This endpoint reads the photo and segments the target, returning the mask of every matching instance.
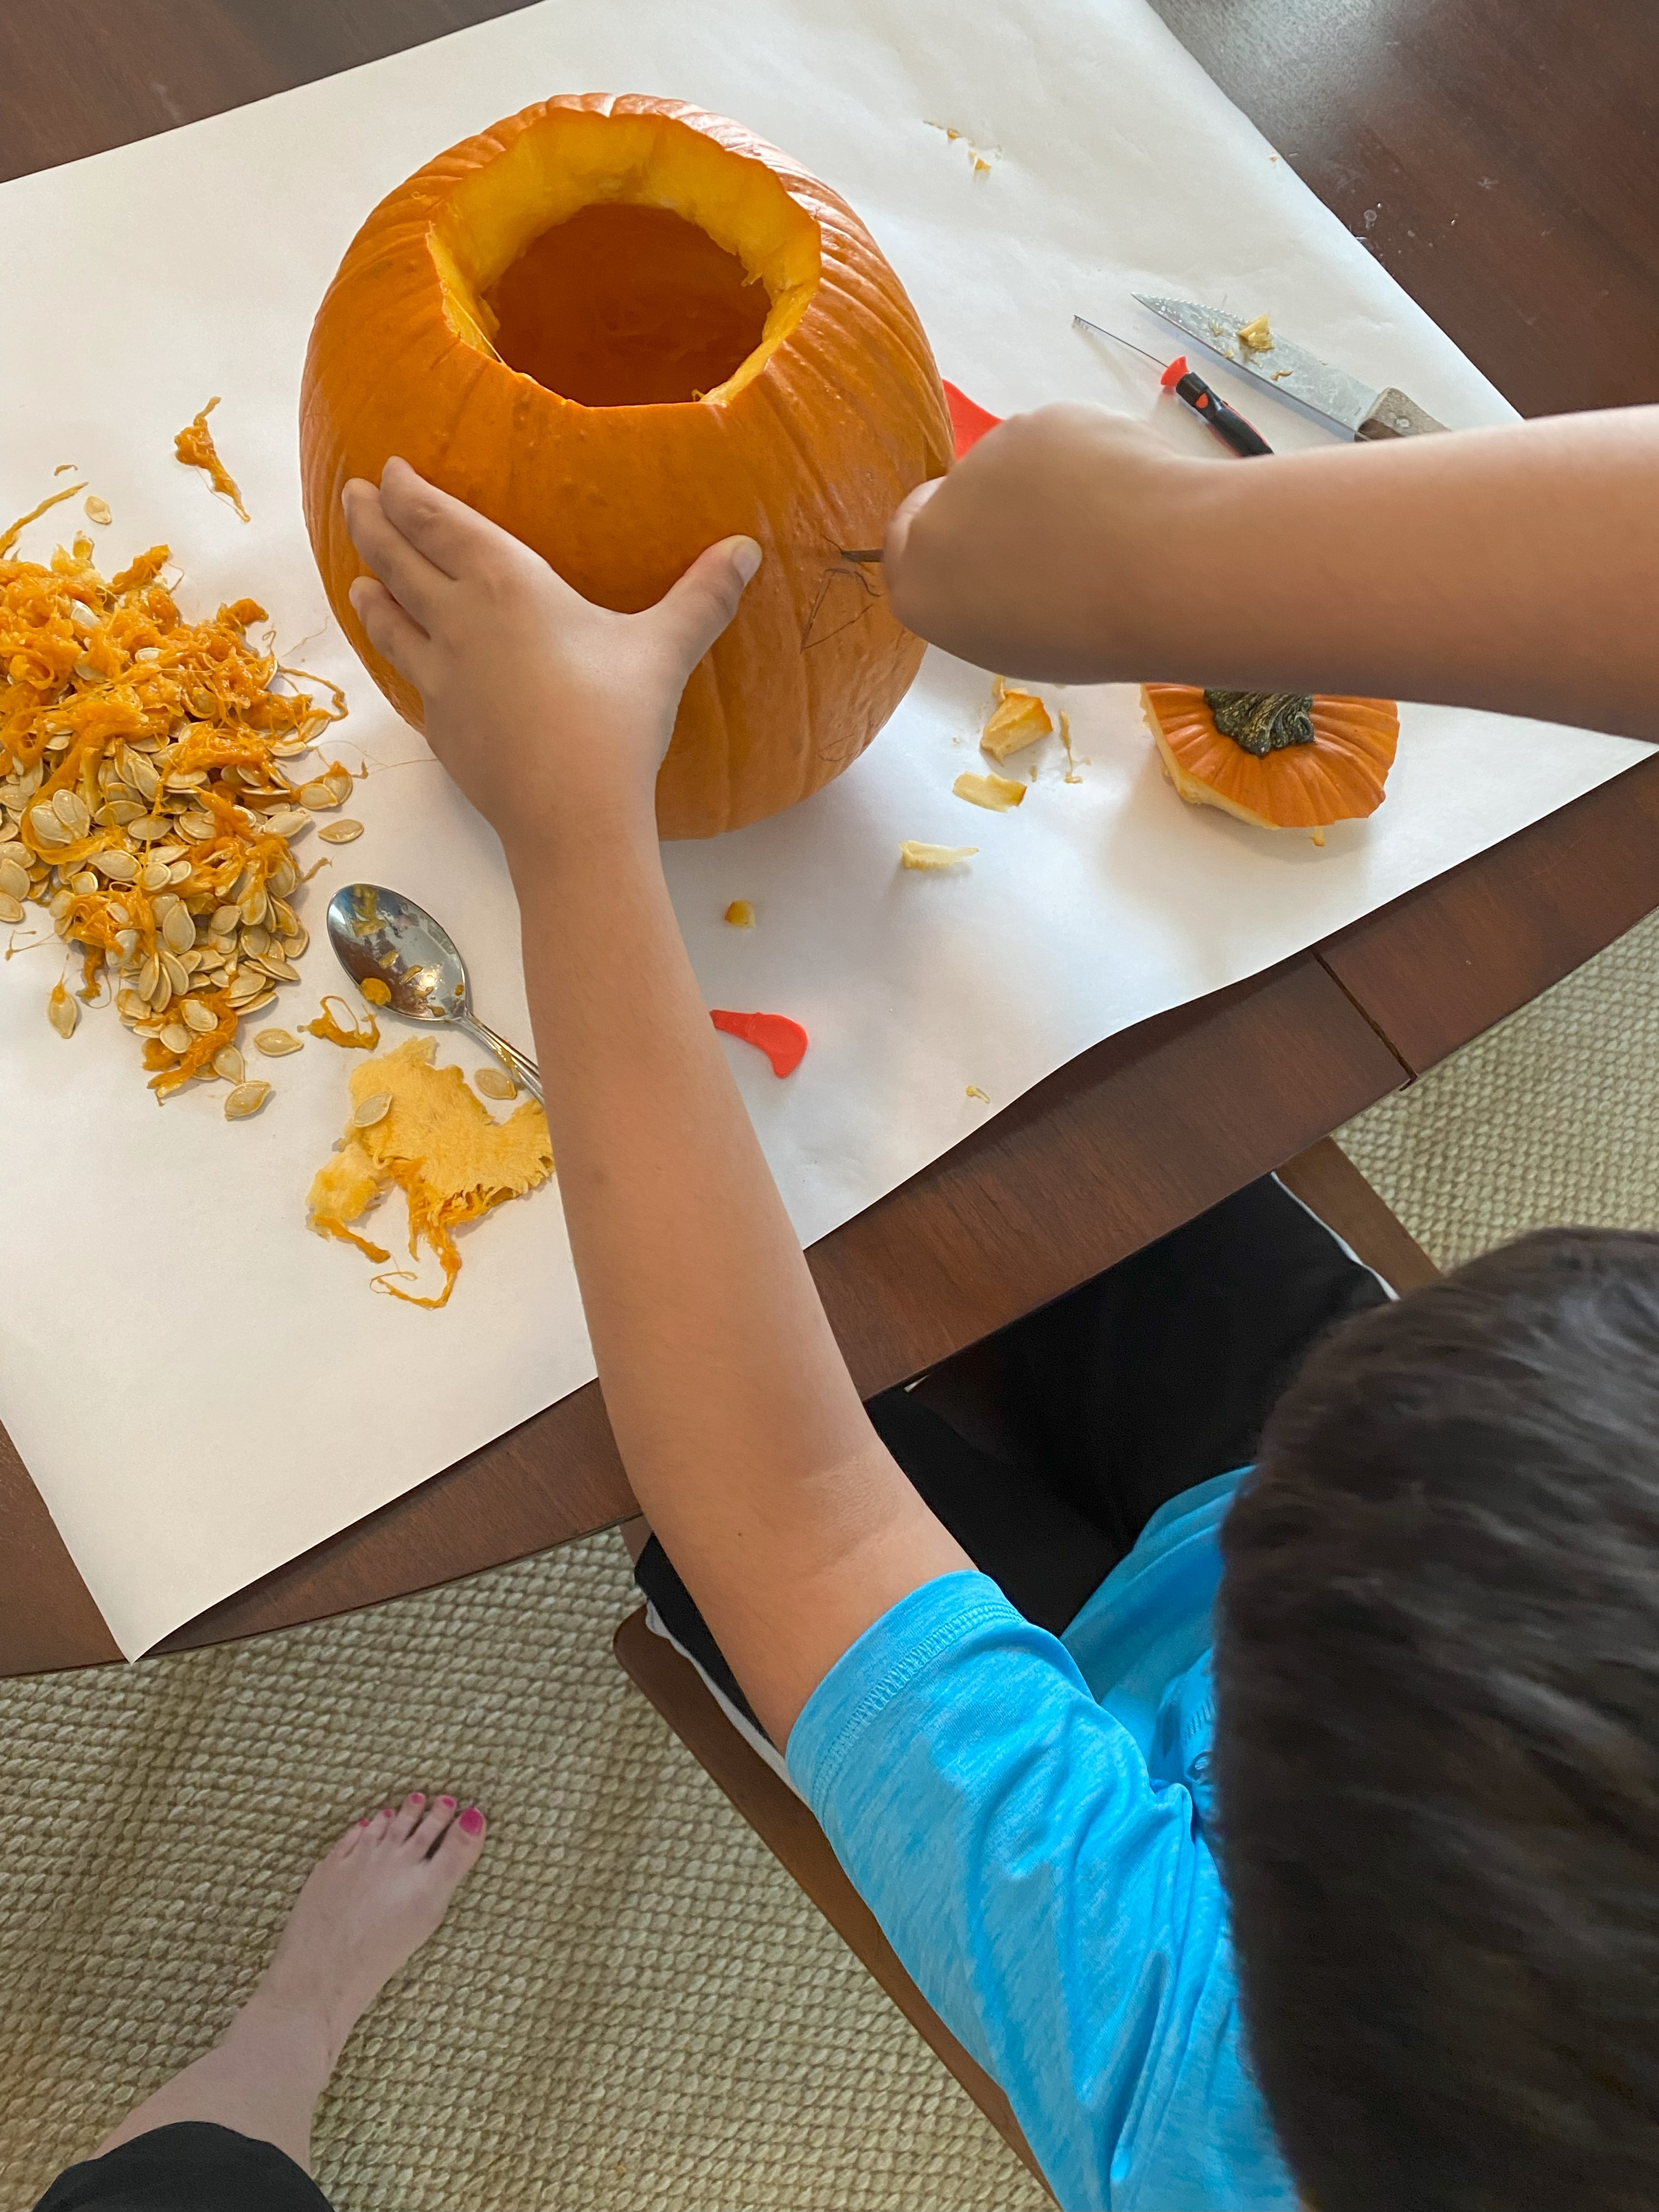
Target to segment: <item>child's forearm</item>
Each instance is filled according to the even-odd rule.
[[[995,665],[1088,682],[1152,678],[1262,690],[1318,690],[1466,704],[1659,738],[1659,407],[1565,417],[1484,431],[1230,462],[1170,456],[1137,427],[1091,410],[1063,408],[1012,421],[975,452],[890,545],[889,579],[901,617],[955,651]]]
[[[635,1492],[773,1737],[781,1744],[805,1696],[848,1643],[916,1583],[969,1564],[893,1464],[865,1416],[718,1042],[680,938],[650,836],[599,841],[515,870],[523,917],[526,969],[560,1188],[605,1402]]]

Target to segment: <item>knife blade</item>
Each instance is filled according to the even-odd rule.
[[[1245,319],[1227,311],[1156,295],[1135,295],[1138,302],[1202,346],[1280,394],[1287,396],[1346,431],[1355,441],[1431,434],[1446,428],[1399,388],[1371,386],[1284,338],[1274,337],[1267,348],[1256,349],[1241,344],[1237,334]]]

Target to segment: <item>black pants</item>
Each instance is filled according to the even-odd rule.
[[[34,2212],[330,2212],[329,2202],[301,2166],[275,2145],[209,2123],[187,2122],[149,2130],[106,2154],[65,2169],[39,2202]]]
[[[1379,1281],[1273,1178],[1264,1178],[910,1388],[890,1390],[869,1403],[872,1423],[913,1485],[975,1563],[1030,1620],[1060,1633],[1127,1552],[1158,1508],[1184,1490],[1251,1461],[1267,1413],[1315,1340],[1337,1322],[1386,1297]],[[672,1636],[752,1722],[752,1710],[661,1546],[653,1536],[636,1564],[636,1580]]]

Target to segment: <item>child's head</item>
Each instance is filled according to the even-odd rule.
[[[1321,2212],[1576,2212],[1659,2205],[1659,1236],[1559,1230],[1532,1236],[1339,1330],[1316,1351],[1273,1416],[1259,1460],[1225,1523],[1218,1641],[1217,1801],[1243,1996],[1255,2065],[1299,2187]]]

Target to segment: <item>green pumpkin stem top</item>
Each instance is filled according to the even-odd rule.
[[[1315,735],[1311,717],[1312,695],[1271,694],[1206,689],[1202,696],[1218,730],[1254,757],[1261,757],[1290,746],[1312,744]]]

